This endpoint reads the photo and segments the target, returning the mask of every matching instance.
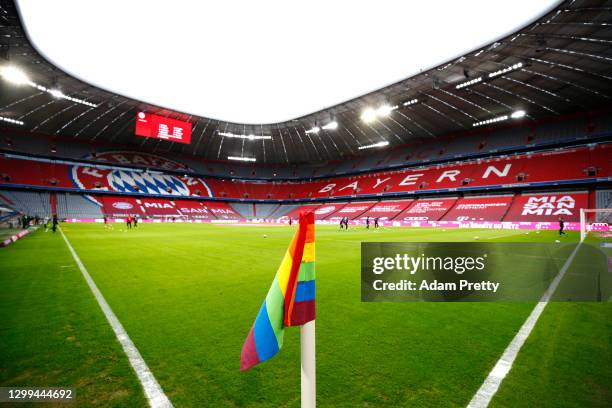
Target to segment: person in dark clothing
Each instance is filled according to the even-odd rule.
[[[133,222],[133,226],[136,227],[137,227],[138,223],[138,219],[136,215],[132,217]]]
[[[379,224],[378,222],[379,218],[377,216],[374,220],[374,226],[375,228],[379,228]]]
[[[369,229],[370,223],[369,217],[366,217],[366,229]]]
[[[342,217],[340,221],[340,229],[343,229],[344,227],[344,217]]]
[[[291,216],[289,219],[289,226],[293,226],[292,225],[293,222]]]
[[[564,230],[564,221],[563,217],[560,217],[559,220],[559,235],[566,235],[566,232]]]
[[[58,223],[58,219],[57,214],[54,214],[52,220],[52,229],[53,233],[55,233],[57,229]]]
[[[344,218],[345,222],[344,220],[345,229],[348,230],[349,222],[349,218],[347,217]]]

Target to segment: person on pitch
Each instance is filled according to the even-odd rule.
[[[367,216],[366,219],[366,229],[369,229],[370,223],[369,216]]]
[[[53,233],[55,233],[58,225],[58,219],[57,214],[53,214],[52,221],[52,229]]]
[[[565,223],[563,217],[559,217],[559,235],[566,235],[566,232],[564,230],[564,225]]]
[[[379,224],[378,222],[379,218],[377,217],[375,218],[374,219],[374,226],[376,228],[374,229],[379,228]]]
[[[134,215],[132,218],[133,222],[133,226],[136,227],[137,227],[138,223],[138,219],[137,215]]]
[[[132,219],[131,215],[128,215],[126,219],[126,225],[127,229],[131,229],[132,225]]]

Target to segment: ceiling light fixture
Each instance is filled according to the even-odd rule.
[[[520,62],[513,65],[503,69],[498,70],[488,74],[488,78],[494,78],[501,75],[517,70],[523,67],[523,64],[524,63]]]
[[[418,100],[419,99],[415,98],[408,101],[402,103],[402,104],[404,107],[416,104],[417,102],[418,104]]]
[[[389,115],[392,111],[398,108],[398,106],[397,105],[393,106],[387,105],[381,105],[376,111],[377,116],[381,117],[385,117]]]
[[[0,68],[0,75],[8,82],[18,85],[28,85],[41,91],[49,94],[58,99],[65,99],[77,103],[96,108],[98,105],[92,103],[81,99],[71,97],[64,94],[59,89],[50,89],[31,81],[27,75],[21,69],[8,65]]]
[[[218,135],[224,137],[235,138],[253,140],[268,140],[272,139],[272,136],[268,135],[240,134],[236,134],[229,132],[225,132],[217,131]]]
[[[482,77],[478,77],[462,83],[457,85],[456,84],[456,89],[461,89],[478,83],[482,81],[483,78]]]
[[[338,127],[338,123],[336,121],[332,121],[327,124],[323,126],[322,125],[322,129],[327,130],[334,130]]]
[[[510,118],[515,119],[519,119],[525,116],[526,112],[523,110],[518,110],[513,112],[509,115],[504,115],[496,117],[486,120],[478,122],[473,123],[474,128],[475,127],[490,124],[499,122],[507,120]]]
[[[255,162],[256,160],[256,158],[250,157],[229,156],[228,155],[228,160],[240,161],[249,162]]]
[[[0,121],[2,121],[13,124],[20,125],[24,125],[24,122],[17,120],[1,116],[0,117]]]
[[[368,145],[360,146],[357,148],[360,150],[366,149],[379,147],[383,147],[389,145],[389,142],[387,141],[382,141],[380,142]]]
[[[310,129],[305,131],[306,134],[310,134],[315,133],[313,134],[318,134],[321,129],[320,127],[316,126],[314,126],[314,127]]]

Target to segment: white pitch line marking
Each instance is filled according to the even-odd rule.
[[[142,386],[150,407],[155,408],[171,408],[173,406],[150,370],[134,344],[118,319],[104,298],[82,262],[78,256],[60,226],[59,230],[65,242],[75,261],[110,325],[128,358]]]
[[[572,262],[581,244],[579,242],[555,278],[551,283],[518,332],[508,346],[468,405],[467,408],[486,408],[498,390],[502,382],[511,369],[514,362],[520,350],[533,329],[543,311]]]

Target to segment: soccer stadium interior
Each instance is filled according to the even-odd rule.
[[[174,110],[171,99],[162,106],[103,84],[88,82],[85,74],[55,63],[36,42],[27,17],[33,1],[0,0],[0,390],[0,406],[34,401],[26,390],[44,389],[38,400],[55,406],[104,407],[295,407],[384,407],[609,407],[612,402],[612,229],[612,2],[588,0],[555,1],[530,20],[474,49],[458,49],[437,63],[391,84],[283,122],[240,123]],[[439,242],[518,243],[562,249],[554,274],[533,298],[521,301],[367,302],[359,297],[366,242]],[[284,343],[273,325],[281,354],[265,363],[258,326],[261,300],[273,320],[272,301],[266,291],[280,263],[278,282],[285,262],[297,262],[296,289],[282,288],[286,330]],[[287,324],[287,307],[314,301],[314,271],[311,298],[305,292],[302,271],[315,241],[317,279],[316,396],[307,352],[310,331]],[[591,268],[599,257],[582,253],[588,247],[603,254],[606,271],[597,274],[597,297],[581,301],[550,301],[556,286],[575,278],[572,262]],[[262,365],[241,373],[240,358],[250,346]],[[308,213],[313,212],[316,238],[299,238]],[[525,268],[539,252],[514,261]],[[215,57],[202,51],[200,64],[211,64]],[[497,2],[494,8],[499,15],[513,4]],[[63,392],[45,400],[44,388]],[[65,390],[73,393],[73,400],[64,400]],[[408,51],[414,38],[403,40]],[[227,89],[239,98],[241,89]]]

